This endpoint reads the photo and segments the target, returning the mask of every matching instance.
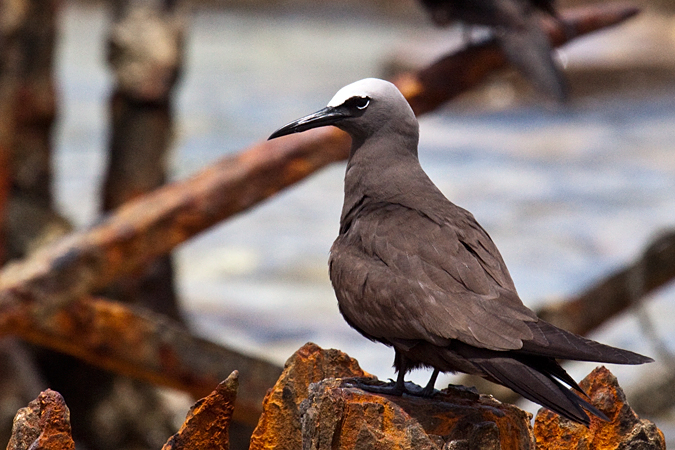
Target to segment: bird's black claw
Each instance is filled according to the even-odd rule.
[[[401,396],[408,390],[404,388],[403,389],[393,381],[390,381],[386,383],[376,380],[362,379],[356,379],[351,381],[351,384],[360,389],[372,393],[396,396]]]
[[[418,397],[426,398],[430,398],[437,394],[439,391],[433,388],[429,389],[428,386],[424,388],[412,382],[405,382],[403,388],[392,380],[386,383],[377,380],[361,379],[356,379],[350,382],[355,387],[368,392],[387,395],[398,396],[405,394]]]

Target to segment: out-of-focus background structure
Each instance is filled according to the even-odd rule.
[[[4,117],[16,117],[0,126],[0,147],[22,148],[0,166],[14,171],[2,194],[10,199],[4,208],[4,261],[19,260],[53,237],[95,225],[105,213],[169,181],[182,180],[262,140],[281,125],[323,106],[340,86],[368,76],[391,78],[403,71],[416,71],[466,43],[466,33],[460,27],[435,28],[416,0],[302,1],[242,0],[181,3],[12,0],[1,6],[0,103]],[[503,72],[421,119],[420,162],[451,201],[470,210],[498,244],[524,302],[533,309],[574,297],[640,258],[645,248],[675,228],[675,6],[667,0],[632,2],[643,11],[621,25],[584,36],[557,50],[571,89],[571,100],[564,106],[548,103],[515,72]],[[154,261],[140,274],[107,286],[101,295],[126,301],[132,298],[182,323],[204,338],[279,366],[301,345],[310,340],[325,348],[339,348],[357,359],[365,370],[383,379],[393,376],[393,351],[364,339],[341,319],[327,273],[328,250],[338,231],[344,164],[329,166],[252,209],[214,227],[179,247],[172,257]],[[4,352],[30,388],[13,386],[2,402],[3,420],[25,404],[26,392],[60,383],[83,448],[159,448],[192,401],[187,395],[167,391],[144,404],[133,387],[79,362],[40,350],[25,350],[21,341],[4,338]],[[675,444],[675,381],[671,375],[675,366],[675,290],[667,283],[591,332],[591,338],[655,357],[657,363],[638,367],[611,367],[641,414],[656,421],[671,445]],[[86,384],[95,378],[115,392],[100,402]],[[590,362],[565,366],[579,380],[594,367]],[[167,411],[154,425],[136,426],[122,423],[160,415]],[[32,16],[25,41],[14,25]],[[36,52],[52,39],[54,54],[40,58]],[[27,50],[36,61],[13,71]],[[587,2],[567,0],[559,3],[560,10]],[[154,61],[150,78],[142,65],[144,58]],[[429,375],[420,372],[412,377],[422,384]],[[20,92],[16,103],[1,100]],[[461,379],[447,376],[436,385]]]

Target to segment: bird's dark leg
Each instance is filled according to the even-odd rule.
[[[405,379],[405,370],[403,370],[399,369],[397,376],[397,378],[393,391],[397,393],[394,395],[401,395],[405,392],[406,392],[405,382],[404,377]]]
[[[406,387],[404,378],[407,371],[408,365],[408,361],[406,357],[401,353],[397,350],[395,350],[394,366],[398,373],[397,380],[394,388],[402,393],[411,393]]]
[[[430,397],[434,394],[435,388],[435,383],[439,374],[439,369],[434,369],[429,381],[425,387],[423,389],[421,393],[421,396],[426,397]]]
[[[398,373],[396,381],[392,381],[385,385],[372,384],[356,380],[354,384],[364,391],[375,393],[398,396],[405,394],[422,397],[432,397],[435,391],[434,386],[440,370],[435,369],[426,387],[423,388],[411,382],[405,383],[405,377],[409,364],[407,358],[396,350],[394,365]]]

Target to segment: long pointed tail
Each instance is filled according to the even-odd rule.
[[[491,381],[504,385],[526,398],[543,406],[573,421],[588,425],[590,420],[584,409],[605,420],[609,420],[606,415],[569,389],[564,386],[550,374],[529,366],[517,360],[509,358],[495,358],[479,361],[473,360],[472,362],[482,369]]]

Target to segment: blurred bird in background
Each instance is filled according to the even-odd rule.
[[[442,27],[457,21],[469,26],[474,25],[486,26],[490,28],[509,61],[544,94],[560,102],[567,99],[567,85],[561,69],[552,57],[552,50],[547,36],[540,26],[539,13],[544,12],[559,21],[552,0],[420,0],[430,13],[433,21]]]

